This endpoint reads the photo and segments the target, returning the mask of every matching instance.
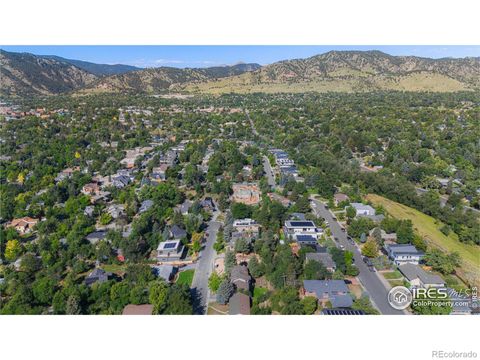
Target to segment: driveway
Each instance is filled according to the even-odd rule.
[[[313,210],[316,215],[324,218],[329,222],[329,226],[334,237],[339,239],[339,243],[354,254],[354,261],[360,272],[358,276],[359,280],[366,290],[374,306],[379,310],[381,314],[392,315],[402,315],[407,313],[405,312],[393,309],[389,304],[387,300],[388,291],[377,272],[371,272],[363,261],[362,256],[358,248],[347,241],[347,235],[341,231],[341,228],[338,222],[333,219],[332,215],[322,202],[312,199],[315,204]]]

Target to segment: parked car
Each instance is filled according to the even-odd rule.
[[[376,272],[376,268],[372,265],[374,264],[372,264],[368,266],[369,270],[372,272]]]
[[[347,238],[348,242],[352,245],[355,245],[355,242],[351,236],[347,236]]]
[[[345,250],[345,246],[340,244],[339,247],[341,250]]]

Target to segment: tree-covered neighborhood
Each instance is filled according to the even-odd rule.
[[[0,180],[0,314],[251,314],[316,315],[405,314],[470,314],[476,310],[464,291],[479,284],[480,226],[480,94],[472,91],[444,93],[376,91],[365,93],[262,93],[217,95],[174,93],[145,94],[131,93],[4,97],[0,106],[1,135]],[[412,288],[447,288],[449,300],[466,300],[450,307],[413,305],[403,310],[393,309],[387,302],[388,291],[397,285]]]

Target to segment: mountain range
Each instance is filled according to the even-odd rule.
[[[121,64],[114,65],[100,64],[63,58],[56,56],[43,56],[26,53],[16,53],[0,50],[0,94],[25,96],[32,95],[50,95],[68,93],[130,92],[141,93],[150,93],[172,91],[181,91],[197,93],[302,92],[310,91],[323,92],[331,91],[354,92],[385,90],[447,92],[469,90],[480,90],[480,57],[455,59],[449,58],[435,59],[407,56],[392,56],[379,51],[333,51],[304,59],[285,60],[264,66],[257,64],[241,64],[203,68],[185,68],[163,67],[143,69]]]

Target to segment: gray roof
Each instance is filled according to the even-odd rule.
[[[168,282],[171,278],[174,272],[175,268],[171,265],[159,265],[154,267],[155,272],[157,276],[163,279]]]
[[[236,292],[230,299],[229,304],[229,314],[232,315],[250,315],[250,297],[242,293],[241,293]]]
[[[89,242],[94,243],[98,242],[98,241],[103,239],[106,237],[107,233],[106,231],[94,231],[86,236],[86,238]]]
[[[328,293],[329,297],[337,294],[333,293],[348,293],[348,288],[344,280],[304,280],[303,285],[304,289],[308,292],[316,294],[318,298],[322,298],[324,293]]]
[[[331,295],[330,297],[330,301],[332,305],[333,308],[347,308],[352,306],[353,305],[353,301],[352,297],[348,294],[344,295]]]
[[[399,271],[403,274],[408,281],[411,281],[418,278],[422,283],[427,284],[444,284],[445,282],[440,276],[424,271],[420,266],[410,263],[405,264],[398,267]]]
[[[331,256],[329,253],[307,253],[306,256],[306,260],[311,260],[316,261],[321,263],[327,268],[336,268],[336,265]]]
[[[239,280],[243,280],[247,282],[250,281],[250,276],[248,272],[248,268],[246,266],[242,265],[237,265],[233,267],[231,271],[230,278],[232,282]]]
[[[423,255],[423,253],[419,251],[415,248],[415,246],[408,244],[393,244],[391,245],[387,245],[386,247],[394,256],[397,255],[405,254],[416,255]]]
[[[155,203],[151,200],[148,199],[144,201],[141,204],[139,211],[139,213],[142,213],[148,211],[153,205]]]
[[[171,232],[171,236],[175,239],[179,239],[183,238],[187,236],[187,232],[183,229],[181,228],[177,225],[173,225],[170,231]]]
[[[351,206],[357,210],[364,210],[373,211],[371,212],[375,213],[375,209],[369,205],[367,205],[360,203],[351,203],[350,206]]]

